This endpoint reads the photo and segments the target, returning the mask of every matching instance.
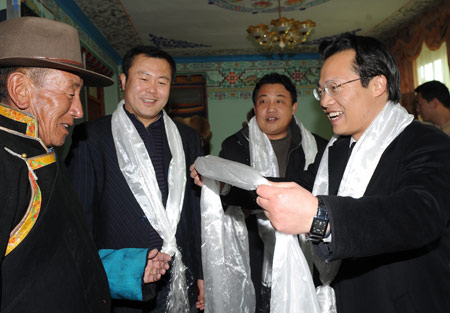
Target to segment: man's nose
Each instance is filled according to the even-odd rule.
[[[327,94],[329,93],[323,92],[321,96],[320,105],[322,109],[323,110],[325,111],[330,105],[331,104],[335,101],[334,97],[333,97]]]
[[[146,87],[146,92],[150,92],[148,93],[154,94],[156,91],[156,83],[152,81],[149,81]]]
[[[268,111],[275,111],[277,107],[277,105],[276,101],[268,101],[268,105],[267,107]]]
[[[73,103],[72,104],[71,115],[72,115],[74,119],[79,119],[83,117],[83,110],[81,100],[78,94],[75,98]]]

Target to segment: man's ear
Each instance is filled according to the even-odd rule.
[[[119,79],[120,77],[120,80],[121,86],[120,86],[122,90],[125,90],[126,80],[126,75],[123,73],[121,73]]]
[[[292,104],[293,108],[292,106],[293,112],[292,110],[292,115],[294,115],[297,109],[298,105],[298,103],[296,102]]]
[[[429,102],[433,109],[437,109],[437,106],[438,108],[440,101],[436,98],[434,98]]]
[[[385,76],[383,75],[379,75],[375,77],[374,77],[371,82],[373,85],[373,90],[372,88],[375,97],[378,97],[386,93],[387,95],[387,80]]]
[[[13,72],[8,76],[7,81],[7,88],[11,104],[17,108],[21,110],[25,110],[30,107],[31,101],[31,94],[30,90],[31,86],[31,81],[24,73],[20,72]]]

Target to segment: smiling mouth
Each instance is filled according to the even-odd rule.
[[[342,114],[343,116],[343,112],[341,111],[337,112],[333,112],[327,113],[328,116],[330,120],[334,120],[338,119]]]
[[[154,103],[157,101],[154,99],[143,99],[143,102],[146,103]]]

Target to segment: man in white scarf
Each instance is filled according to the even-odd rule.
[[[315,251],[319,257],[327,262],[338,260],[342,262],[331,284],[336,293],[336,306],[330,305],[322,311],[359,313],[430,312],[450,312],[450,266],[450,162],[450,138],[433,127],[416,122],[398,102],[400,98],[399,72],[392,54],[375,39],[347,34],[322,44],[320,49],[324,61],[315,95],[331,123],[335,134],[330,141],[320,164],[312,193],[294,183],[275,183],[271,186],[259,186],[257,201],[277,230],[293,234],[308,233],[315,246]],[[347,162],[350,142],[356,142]]]
[[[84,204],[98,248],[116,249],[126,247],[155,248],[171,256],[173,261],[169,273],[157,283],[144,287],[145,294],[156,293],[156,301],[139,303],[133,302],[113,302],[113,312],[156,312],[185,313],[196,311],[197,289],[202,289],[199,191],[186,176],[188,172],[187,164],[191,164],[202,152],[198,133],[186,125],[173,122],[163,110],[169,98],[171,82],[175,74],[175,63],[172,57],[158,48],[147,46],[138,46],[127,52],[122,63],[121,85],[125,93],[125,99],[121,101],[112,116],[106,116],[86,126],[86,134],[82,133],[82,128],[74,131],[74,145],[69,162],[74,185]],[[197,304],[201,309],[203,300],[200,296]]]
[[[255,115],[246,126],[233,135],[224,140],[220,154],[224,158],[251,166],[259,171],[263,176],[274,177],[289,177],[290,180],[302,177],[304,172],[315,160],[319,161],[327,142],[322,138],[309,132],[294,116],[297,106],[297,89],[288,76],[275,73],[270,73],[259,79],[253,91],[253,108]],[[255,291],[256,303],[256,312],[270,312],[270,292],[272,284],[272,263],[275,245],[275,232],[269,222],[255,202],[256,194],[234,187],[226,185],[222,192],[225,209],[229,206],[239,206],[244,210],[248,234],[251,276]],[[307,256],[308,261],[312,262],[309,249],[302,249]],[[313,175],[310,180],[312,189]]]

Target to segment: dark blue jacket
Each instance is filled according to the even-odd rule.
[[[117,157],[111,130],[111,116],[106,116],[93,122],[88,122],[75,128],[72,139],[73,143],[66,161],[74,187],[81,199],[98,249],[145,248],[154,248],[161,249],[162,241],[145,216],[143,211],[137,202],[119,168]],[[189,167],[201,153],[200,137],[196,131],[186,125],[175,122],[180,132],[186,159],[186,173],[178,173],[182,175],[187,175],[187,179],[183,207],[176,235],[178,245],[183,256],[183,261],[187,268],[186,274],[191,304],[196,302],[197,286],[196,280],[202,278],[201,267],[200,211],[199,202],[200,191],[190,178]],[[171,155],[166,138],[163,147],[163,160],[165,173],[167,173]],[[124,306],[137,307],[143,307],[149,304],[129,303]],[[163,281],[157,284],[167,283]]]

